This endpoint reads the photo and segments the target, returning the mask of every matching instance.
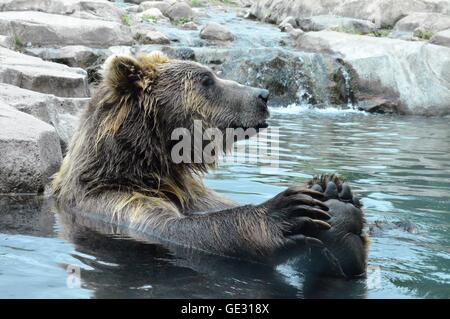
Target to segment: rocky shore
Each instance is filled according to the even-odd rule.
[[[249,85],[268,88],[272,94],[271,103],[275,106],[284,106],[293,103],[307,104],[313,107],[337,106],[344,108],[356,108],[372,112],[433,116],[450,115],[450,1],[434,0],[326,0],[262,0],[258,1],[232,0],[141,1],[73,0],[0,0],[0,193],[41,192],[51,175],[58,167],[67,144],[76,126],[79,112],[88,104],[91,93],[100,79],[99,69],[106,58],[115,52],[136,54],[160,50],[172,58],[195,60],[208,65],[221,76]]]

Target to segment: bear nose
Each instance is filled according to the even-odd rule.
[[[263,100],[266,104],[270,95],[270,92],[268,90],[264,89],[260,89],[259,91],[258,98],[261,98],[259,99]]]

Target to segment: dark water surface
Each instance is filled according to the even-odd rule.
[[[280,266],[274,271],[261,266],[164,247],[159,244],[136,240],[117,234],[117,230],[110,226],[110,234],[106,235],[85,227],[66,227],[72,221],[62,220],[43,199],[35,196],[16,197],[6,196],[0,197],[0,297],[62,298],[143,297],[149,298],[198,297],[263,297],[268,298],[275,297],[428,298],[450,298],[450,118],[395,117],[329,109],[318,111],[310,111],[300,107],[272,109],[271,127],[280,127],[279,168],[266,169],[268,163],[225,163],[207,177],[208,186],[242,203],[257,203],[271,197],[288,185],[304,183],[315,174],[336,171],[348,180],[363,199],[368,222],[383,221],[384,227],[373,229],[369,257],[370,274],[367,279],[349,281],[310,277],[292,264]],[[392,223],[407,220],[415,224],[407,230]]]

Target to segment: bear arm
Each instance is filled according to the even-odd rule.
[[[277,249],[283,245],[283,238],[280,229],[277,228],[276,224],[271,222],[267,214],[254,205],[245,205],[207,214],[186,216],[172,220],[161,230],[160,236],[170,241],[175,242],[190,247],[221,255],[225,255],[258,261],[266,261]]]

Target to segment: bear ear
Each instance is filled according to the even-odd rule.
[[[145,89],[145,80],[144,71],[139,61],[132,57],[127,55],[113,55],[108,57],[103,66],[103,77],[104,81],[108,86],[117,90],[130,92],[138,90],[139,91]]]

